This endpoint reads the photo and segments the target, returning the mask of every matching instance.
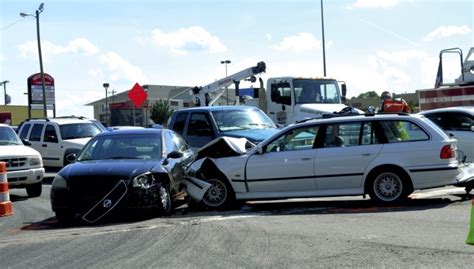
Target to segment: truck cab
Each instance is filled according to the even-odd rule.
[[[306,78],[284,77],[279,77],[267,79],[266,106],[267,113],[274,122],[278,124],[285,125],[308,118],[316,118],[328,113],[338,112],[347,107],[341,102],[345,101],[346,89],[345,84],[339,86],[339,82],[335,79],[321,78]]]

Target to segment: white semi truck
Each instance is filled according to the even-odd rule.
[[[274,122],[281,125],[286,125],[305,119],[322,117],[323,114],[333,114],[334,112],[349,111],[353,109],[343,104],[346,94],[346,87],[345,83],[341,83],[334,79],[326,78],[279,77],[274,77],[267,80],[266,88],[264,89],[263,80],[259,77],[260,85],[256,98],[243,98],[242,104],[257,106],[267,113]],[[259,62],[256,66],[248,68],[202,87],[194,87],[192,91],[195,97],[195,106],[211,105],[224,93],[223,89],[233,84],[235,85],[236,95],[239,95],[239,87],[240,81],[245,80],[256,82],[255,76],[266,71],[266,66],[264,62]],[[237,105],[241,102],[237,98]]]

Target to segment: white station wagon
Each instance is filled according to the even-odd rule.
[[[460,163],[456,157],[456,139],[451,138],[431,121],[420,115],[394,114],[363,115],[336,117],[311,120],[289,126],[255,146],[244,139],[223,138],[214,140],[199,150],[197,159],[189,169],[189,174],[192,178],[206,181],[211,184],[201,202],[210,209],[219,209],[227,207],[237,200],[272,199],[307,197],[360,195],[370,194],[371,199],[381,203],[391,203],[398,202],[408,197],[414,190],[453,185],[463,186],[471,188],[474,181],[474,165]]]

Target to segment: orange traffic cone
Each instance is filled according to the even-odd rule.
[[[471,216],[470,225],[470,229],[466,242],[466,244],[474,245],[474,198],[472,199]]]
[[[12,204],[9,198],[9,193],[7,177],[6,170],[6,163],[4,162],[0,162],[0,217],[9,216],[13,214],[13,211]]]

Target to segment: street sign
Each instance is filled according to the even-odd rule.
[[[133,102],[136,107],[139,107],[144,103],[148,96],[147,92],[137,83],[135,83],[135,84],[128,94],[128,98]]]
[[[43,100],[42,83],[41,74],[37,73],[30,76],[27,81],[28,83],[28,88],[30,97],[30,104],[33,109],[39,108],[37,109],[43,109]],[[55,92],[54,88],[55,84],[52,76],[44,72],[45,88],[47,109],[54,109],[55,101]]]

